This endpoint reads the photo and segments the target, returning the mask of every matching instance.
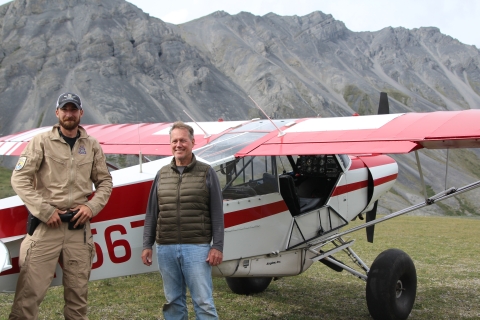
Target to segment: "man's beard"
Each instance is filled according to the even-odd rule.
[[[72,118],[65,120],[63,120],[59,118],[59,125],[65,129],[68,130],[72,130],[76,128],[80,123],[80,118]]]

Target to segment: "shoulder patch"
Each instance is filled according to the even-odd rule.
[[[21,170],[24,166],[26,162],[27,158],[23,156],[21,157],[20,157],[15,167],[16,172],[17,171]]]

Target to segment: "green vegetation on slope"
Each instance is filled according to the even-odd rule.
[[[377,108],[373,103],[369,95],[364,92],[359,88],[353,85],[347,85],[344,90],[343,97],[347,103],[351,108],[355,110],[358,105],[357,113],[360,115],[367,115],[376,114]]]
[[[11,170],[0,166],[0,199],[3,198],[15,195],[15,193],[12,188],[11,185],[10,180],[12,172]]]
[[[405,105],[410,107],[411,105],[412,100],[410,96],[409,96],[404,93],[394,89],[387,88],[387,89],[382,90],[387,93],[389,97],[391,97],[401,103]]]

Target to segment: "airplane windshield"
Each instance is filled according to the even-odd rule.
[[[257,132],[253,133],[247,132],[241,133],[232,133],[226,134],[207,145],[201,148],[194,151],[194,153],[198,156],[211,164],[219,162],[223,159],[230,158],[236,153],[252,142],[262,137],[268,133],[266,132]]]
[[[268,134],[276,129],[275,126],[280,128],[293,121],[288,119],[284,119],[282,120],[272,120],[273,123],[267,120],[252,121],[252,122],[242,125],[234,129],[211,142],[205,146],[195,150],[195,154],[213,166],[231,159],[235,154],[246,146]]]

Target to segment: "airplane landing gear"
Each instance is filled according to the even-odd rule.
[[[388,249],[380,254],[374,261],[368,274],[366,289],[366,297],[368,309],[371,315],[375,319],[390,319],[394,320],[407,319],[413,307],[416,295],[417,281],[416,270],[412,260],[404,251],[397,249]]]
[[[248,295],[263,292],[269,285],[272,280],[272,277],[226,277],[226,281],[229,287],[234,293],[244,295]]]

